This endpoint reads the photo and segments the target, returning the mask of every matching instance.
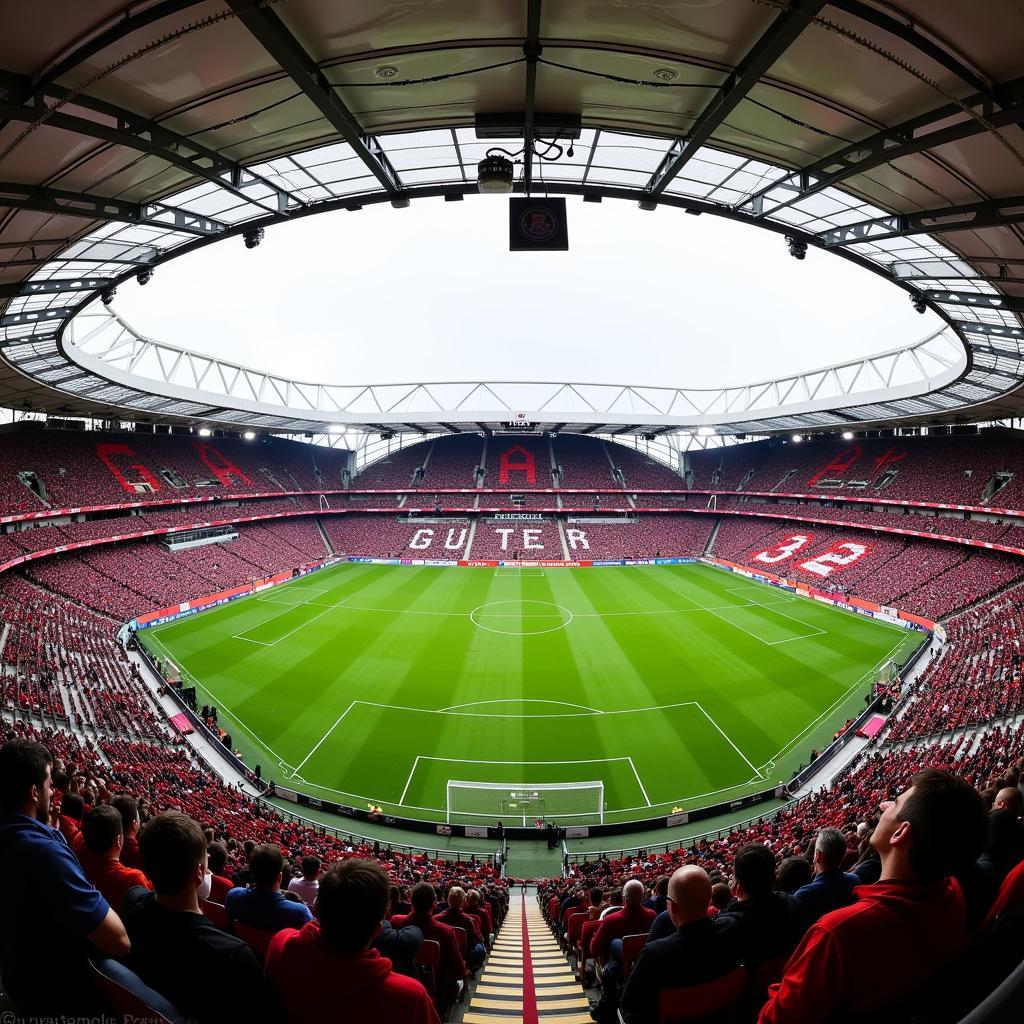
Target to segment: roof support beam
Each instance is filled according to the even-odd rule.
[[[998,94],[999,111],[995,110],[989,94],[979,93],[966,98],[962,105],[950,103],[849,145],[763,188],[735,207],[756,217],[770,216],[780,210],[849,178],[898,159],[933,149],[985,133],[991,127],[999,128],[1024,122],[1024,77],[1000,86]],[[963,118],[956,124],[921,134],[923,130],[958,116]],[[767,195],[786,189],[791,193],[787,198],[767,200]],[[963,106],[979,110],[984,121],[964,114]]]
[[[674,142],[647,184],[645,191],[655,196],[661,193],[703,145],[708,142],[722,124],[796,39],[811,20],[826,4],[820,0],[793,0],[788,9],[780,12],[766,31],[737,66],[694,122],[688,134]]]
[[[355,118],[316,63],[280,19],[275,12],[250,0],[227,0],[239,19],[321,113],[328,122],[345,140],[378,181],[394,203],[406,204],[400,179],[375,138],[364,133]]]
[[[525,196],[531,195],[535,134],[536,84],[538,62],[542,49],[539,42],[539,32],[542,0],[528,0],[527,15],[527,30],[523,50],[526,60],[526,80],[524,110],[524,159],[523,178]]]
[[[230,225],[177,208],[158,203],[138,204],[128,201],[44,187],[0,181],[0,206],[79,217],[89,220],[101,220],[150,225],[200,236],[210,236],[220,234],[228,230]]]
[[[900,214],[856,223],[820,233],[816,237],[826,247],[835,247],[902,237],[922,233],[941,234],[946,232],[1012,224],[1024,221],[1024,195],[905,214]]]
[[[923,290],[921,294],[929,302],[941,304],[951,304],[963,306],[972,306],[980,308],[1001,310],[1009,312],[1024,312],[1024,297],[1017,297],[1002,295],[981,294],[973,291],[958,290],[954,289],[931,289]]]
[[[55,279],[26,281],[8,284],[0,284],[0,298],[49,294],[77,291],[92,291],[104,288],[111,283],[109,277],[84,277],[69,279]]]
[[[111,124],[54,110],[50,112],[45,105],[22,105],[10,102],[0,102],[0,117],[13,121],[32,123],[42,118],[48,126],[158,157],[194,176],[203,178],[270,214],[286,214],[290,206],[303,205],[297,198],[218,153],[154,122],[108,103],[85,97],[75,97],[74,106],[89,109],[115,123]],[[245,192],[245,187],[260,184],[272,193],[270,198],[258,198]],[[68,90],[54,88],[44,91],[60,100]]]

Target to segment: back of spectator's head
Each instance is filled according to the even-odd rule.
[[[728,885],[723,882],[717,882],[712,885],[711,894],[711,904],[719,910],[723,910],[728,906],[731,901],[731,893]]]
[[[389,880],[382,867],[376,862],[350,858],[333,864],[321,878],[315,909],[315,914],[322,933],[329,945],[343,952],[357,952],[366,948],[375,936],[387,909],[389,894]]]
[[[460,886],[455,885],[449,889],[447,900],[448,905],[451,909],[458,910],[464,905],[466,898],[465,890]]]
[[[1018,786],[1006,786],[997,792],[993,805],[994,809],[1008,811],[1015,817],[1020,817],[1024,796]]]
[[[250,859],[257,846],[254,840],[245,840],[243,844],[243,851],[247,861]]]
[[[669,876],[665,876],[663,875],[658,878],[655,884],[654,891],[657,896],[667,896],[669,883]]]
[[[642,904],[646,894],[643,884],[639,879],[631,879],[625,883],[623,890],[623,900],[626,907],[635,907]]]
[[[802,857],[788,857],[783,860],[778,869],[777,876],[777,887],[781,892],[792,893],[810,882],[813,877],[813,868],[809,861]]]
[[[878,824],[872,836],[872,844],[882,858],[883,878],[896,877],[906,873],[921,880],[934,880],[966,869],[984,849],[988,834],[988,818],[984,803],[976,790],[962,777],[936,769],[926,769],[913,777],[908,788],[895,801],[885,804]]]
[[[139,836],[140,851],[144,872],[152,882],[157,895],[176,896],[192,885],[197,889],[203,880],[207,848],[206,841],[200,826],[188,816],[178,811],[167,811],[152,817],[142,829]]]
[[[61,815],[79,822],[83,820],[85,809],[83,799],[79,794],[73,793],[64,793],[61,803]]]
[[[263,844],[256,847],[248,861],[254,884],[260,887],[272,888],[279,885],[284,868],[284,858],[279,847],[273,844]]]
[[[410,895],[410,902],[414,912],[421,913],[429,913],[432,909],[436,901],[436,895],[433,886],[427,882],[420,882],[413,886]]]
[[[603,890],[599,887],[596,886],[590,889],[590,900],[592,906],[597,907],[603,902]]]
[[[106,854],[113,849],[119,854],[123,837],[123,827],[121,815],[115,808],[109,805],[100,805],[91,809],[83,819],[82,834],[86,846],[95,853]]]
[[[207,851],[208,853],[208,867],[212,874],[223,876],[227,866],[228,852],[224,844],[220,842],[208,843]]]
[[[471,909],[475,908],[479,905],[481,897],[479,892],[475,889],[468,889],[466,897],[466,906]]]
[[[694,865],[687,865],[676,870],[670,880],[668,896],[670,918],[677,927],[689,922],[706,918],[711,900],[711,885],[709,877],[702,867]]]
[[[765,895],[773,891],[776,879],[776,871],[775,856],[769,848],[759,843],[749,843],[741,846],[737,851],[734,861],[734,873],[737,884],[745,898],[752,898]]]
[[[132,834],[133,830],[139,826],[139,813],[137,801],[131,795],[121,794],[112,799],[110,805],[118,811],[121,817],[123,834],[127,836]]]
[[[848,846],[845,838],[839,830],[834,828],[823,828],[817,835],[814,848],[815,868],[820,871],[832,871],[840,868],[848,850]]]
[[[319,874],[321,869],[321,862],[319,858],[315,856],[304,856],[301,861],[301,869],[303,876],[306,880],[315,880]]]
[[[7,742],[0,750],[0,810],[15,813],[28,813],[42,822],[48,819],[51,790],[50,783],[50,769],[53,759],[49,750],[43,744],[23,739],[15,739]]]

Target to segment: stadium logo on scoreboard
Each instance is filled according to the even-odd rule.
[[[557,234],[561,223],[549,207],[531,205],[519,213],[519,230],[524,237],[536,242],[544,242],[549,240]]]

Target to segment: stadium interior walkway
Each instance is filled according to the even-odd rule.
[[[589,1004],[542,916],[533,891],[528,895],[524,889],[517,906],[515,897],[476,987],[470,1006],[462,1018],[463,1024],[505,1024],[520,1020],[527,1024],[549,1021],[565,1024],[590,1024]]]

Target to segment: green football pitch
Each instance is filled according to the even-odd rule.
[[[923,636],[701,564],[595,568],[434,568],[346,563],[139,635],[158,657],[169,657],[199,692],[200,703],[212,702],[251,766],[259,762],[264,777],[320,798],[359,807],[379,805],[388,813],[441,821],[502,821],[509,824],[543,815],[570,823],[636,820],[733,799],[787,780],[812,747],[826,744],[839,724],[859,711],[883,664],[904,662]],[[494,788],[449,787],[449,781],[497,784]]]

